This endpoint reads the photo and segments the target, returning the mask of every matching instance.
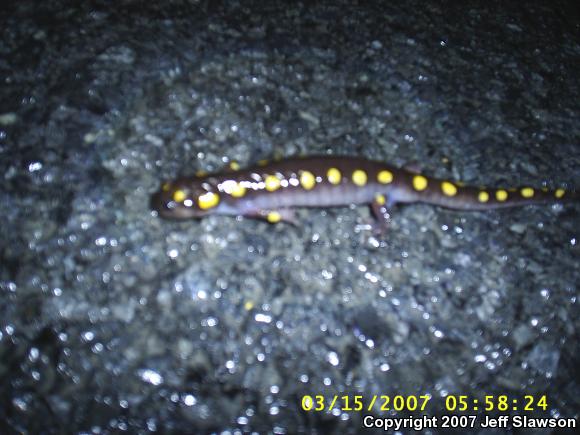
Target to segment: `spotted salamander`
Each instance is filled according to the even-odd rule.
[[[262,218],[273,224],[280,221],[294,222],[292,209],[298,207],[320,207],[343,206],[354,204],[370,204],[376,217],[388,217],[387,211],[396,203],[420,202],[460,210],[482,210],[542,203],[580,201],[579,193],[559,188],[555,190],[537,189],[531,187],[503,188],[470,187],[454,181],[431,178],[414,171],[396,168],[383,163],[355,157],[335,156],[314,156],[288,159],[270,163],[264,162],[246,170],[241,170],[237,167],[222,173],[179,178],[162,183],[160,190],[152,196],[151,205],[161,217],[179,219],[197,218],[212,214],[230,215]]]

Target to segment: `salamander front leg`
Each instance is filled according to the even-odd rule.
[[[262,219],[270,223],[274,224],[280,222],[287,223],[298,227],[298,222],[295,216],[294,210],[287,208],[276,210],[260,210],[256,212],[249,214],[243,215],[247,217]]]
[[[420,162],[418,161],[413,161],[406,163],[402,168],[409,172],[415,174],[421,174],[422,172],[422,166]]]

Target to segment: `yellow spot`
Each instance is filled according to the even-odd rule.
[[[334,168],[330,168],[327,172],[327,176],[328,180],[331,184],[336,185],[340,183],[341,181],[342,176],[339,170],[338,169],[333,167]]]
[[[378,173],[377,178],[378,182],[382,184],[388,184],[392,182],[393,180],[393,175],[391,171],[386,170],[382,170]]]
[[[200,209],[204,210],[212,208],[216,206],[219,202],[219,196],[217,193],[211,192],[206,192],[198,197],[198,205]]]
[[[375,202],[380,205],[382,206],[383,205],[386,203],[386,199],[384,195],[380,194],[377,194],[375,197]]]
[[[250,301],[246,301],[244,305],[244,309],[248,311],[252,310],[254,307],[254,303]]]
[[[269,212],[266,217],[268,222],[271,223],[277,223],[281,221],[281,216],[279,212]]]
[[[265,189],[271,192],[277,190],[280,186],[280,182],[279,178],[273,175],[267,175],[265,178]]]
[[[187,196],[187,195],[184,190],[178,189],[173,193],[173,200],[176,202],[181,203]]]
[[[245,186],[244,186],[239,182],[229,179],[231,180],[226,180],[218,186],[219,190],[223,191],[228,194],[232,195],[234,197],[240,197],[244,195],[246,190]]]
[[[428,185],[428,181],[427,178],[421,175],[415,175],[413,178],[413,185],[414,189],[418,191],[422,191],[426,189]]]
[[[162,190],[167,192],[168,191],[169,191],[171,186],[170,183],[166,182],[167,183],[163,183],[162,188]]]
[[[508,194],[506,190],[500,189],[496,191],[495,196],[498,201],[502,202],[507,200],[508,196]]]
[[[196,177],[203,177],[207,175],[208,173],[208,172],[204,170],[200,170],[195,173]]]
[[[230,193],[232,196],[238,198],[244,196],[246,192],[246,188],[240,183],[235,183],[232,187],[232,189]]]
[[[455,196],[457,193],[457,187],[453,184],[452,183],[447,181],[443,181],[441,184],[441,188],[443,193],[447,196]]]
[[[564,189],[560,188],[558,188],[555,192],[554,194],[556,198],[562,198],[565,194],[566,193]]]
[[[482,203],[484,203],[488,202],[489,198],[489,196],[488,192],[484,191],[480,191],[478,195],[478,201]]]
[[[300,183],[305,190],[311,190],[315,185],[316,181],[314,176],[311,172],[307,171],[302,171],[300,175]]]
[[[367,182],[367,174],[362,170],[355,170],[352,175],[352,180],[355,185],[360,186],[364,186]]]
[[[534,189],[533,189],[529,187],[525,187],[521,189],[521,195],[525,198],[532,198],[534,195],[535,194]]]
[[[238,162],[234,161],[232,161],[229,166],[231,170],[236,171],[240,169],[240,166]]]
[[[268,164],[270,162],[266,159],[262,159],[257,162],[258,166],[264,166]]]

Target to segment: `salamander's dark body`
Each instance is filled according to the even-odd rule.
[[[362,158],[338,156],[314,156],[301,158],[293,158],[256,166],[252,168],[194,177],[182,177],[162,184],[161,189],[152,196],[152,208],[165,218],[183,219],[201,217],[210,214],[237,215],[264,218],[273,223],[283,220],[292,221],[291,209],[297,207],[321,207],[344,206],[352,204],[372,204],[375,214],[379,215],[396,203],[421,202],[459,210],[482,210],[542,203],[579,201],[579,194],[561,189],[551,190],[528,187],[509,188],[480,188],[464,186],[458,182],[430,178],[420,174]]]

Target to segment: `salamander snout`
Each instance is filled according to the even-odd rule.
[[[150,209],[154,211],[157,211],[160,215],[160,209],[165,208],[162,199],[162,195],[161,191],[157,191],[151,195],[150,202]]]

